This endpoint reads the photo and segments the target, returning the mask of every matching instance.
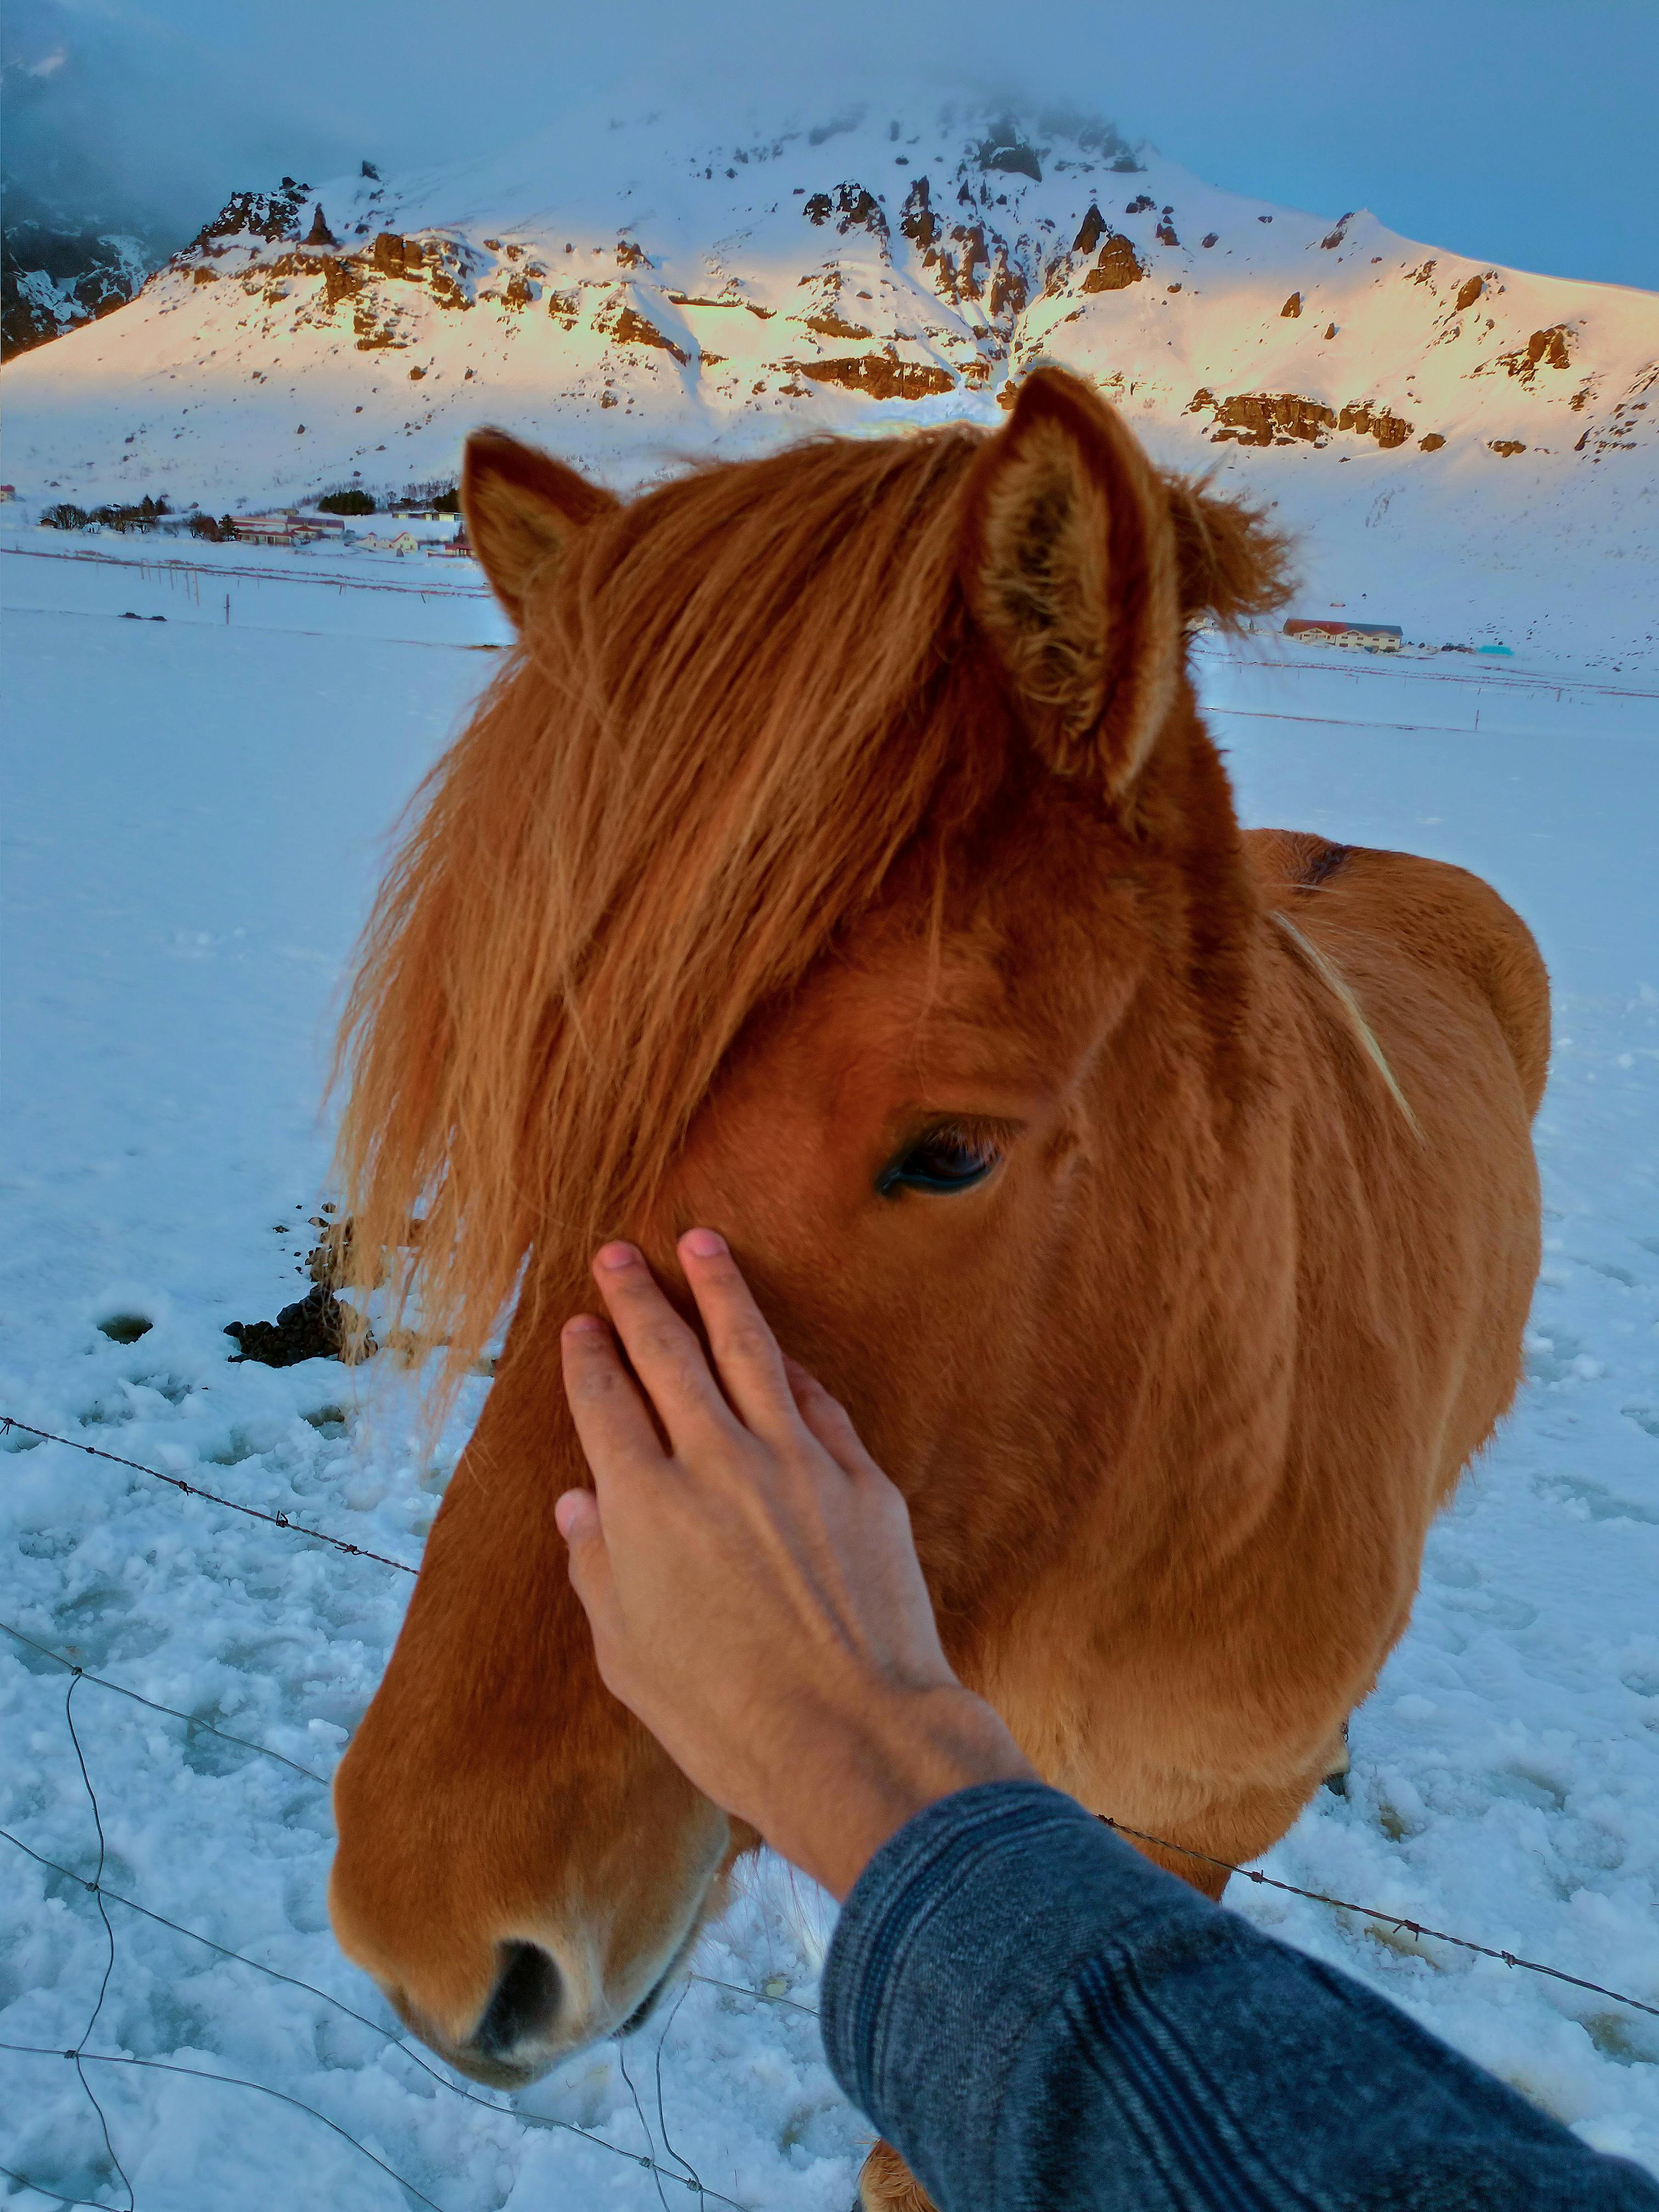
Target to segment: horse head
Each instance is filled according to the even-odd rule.
[[[464,1372],[509,1307],[514,1317],[484,1412],[441,1504],[401,1638],[336,1782],[335,1929],[414,2030],[476,2078],[511,2086],[647,2012],[754,1838],[697,1794],[599,1680],[551,1510],[584,1471],[559,1385],[559,1323],[592,1298],[586,1263],[605,1236],[627,1233],[676,1293],[674,1239],[695,1222],[725,1233],[786,1346],[823,1377],[905,1494],[948,1650],[1058,1778],[1079,1724],[1059,1675],[1031,1686],[1078,1627],[1057,1595],[1060,1565],[1086,1554],[1102,1613],[1162,1547],[1182,1492],[1177,1338],[1237,1255],[1215,1225],[1231,1118],[1247,1112],[1255,1082],[1240,945],[1257,902],[1220,763],[1193,709],[1185,633],[1202,609],[1231,621],[1281,598],[1281,546],[1252,512],[1159,473],[1114,411],[1066,374],[1029,376],[1004,427],[809,442],[761,459],[698,469],[622,504],[556,461],[491,432],[471,441],[462,494],[470,538],[518,634],[511,660],[433,778],[372,923],[348,1019],[343,1173],[359,1262],[372,1271],[417,1211],[420,1327]]]

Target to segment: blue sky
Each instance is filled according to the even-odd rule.
[[[1364,204],[1406,235],[1479,259],[1659,289],[1655,114],[1659,112],[1659,0],[1382,0],[1366,8],[1264,0],[285,0],[281,9],[231,0],[12,0],[8,11],[8,159],[54,138],[88,174],[100,160],[190,229],[234,186],[373,158],[386,166],[463,154],[545,128],[574,104],[691,100],[705,113],[751,106],[758,115],[863,91],[877,97],[982,91],[1094,108],[1217,184],[1331,215]]]

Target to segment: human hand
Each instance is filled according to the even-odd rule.
[[[843,1407],[778,1346],[722,1238],[694,1228],[678,1249],[714,1354],[718,1383],[695,1333],[674,1311],[634,1246],[613,1243],[598,1254],[592,1272],[615,1328],[586,1314],[566,1322],[562,1342],[566,1391],[595,1488],[564,1492],[555,1509],[605,1686],[642,1721],[696,1786],[841,1898],[877,1848],[926,1804],[977,1781],[1034,1777],[999,1717],[957,1680],[944,1655],[902,1496],[865,1451]],[[646,1399],[669,1440],[665,1451]]]

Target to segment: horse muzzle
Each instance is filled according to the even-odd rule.
[[[551,1948],[541,1942],[511,1938],[496,1946],[496,1971],[486,2000],[471,2025],[439,2019],[406,1988],[375,1976],[389,2003],[410,2031],[458,2071],[484,2085],[507,2091],[525,2088],[564,2059],[605,2037],[629,2035],[645,2024],[689,1954],[702,1921],[701,1909],[666,1960],[636,1966],[615,1990],[596,1987],[591,1976],[562,1968]]]

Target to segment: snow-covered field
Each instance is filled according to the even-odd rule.
[[[684,2177],[757,2212],[845,2212],[865,2132],[832,2087],[810,2014],[829,1908],[774,1864],[703,1947],[681,2003],[628,2046],[606,2045],[514,2101],[446,2083],[334,1949],[325,1917],[329,1773],[380,1673],[408,1594],[408,1578],[15,1430],[0,1443],[0,1693],[1,2039],[0,2075],[0,2203],[129,2202],[70,2050],[146,2061],[83,2065],[142,2212],[220,2212],[237,2205],[577,2212],[692,2203]],[[255,577],[226,556],[227,579],[0,556],[7,641],[5,1209],[0,1239],[0,1412],[413,1562],[477,1400],[428,1454],[395,1383],[319,1362],[283,1371],[228,1364],[226,1322],[267,1317],[295,1294],[329,1152],[317,1104],[330,1006],[392,817],[489,672],[500,631],[489,605]],[[1659,699],[1516,665],[1255,659],[1209,651],[1201,666],[1249,816],[1453,857],[1487,873],[1534,922],[1556,976],[1559,1045],[1538,1133],[1550,1213],[1527,1387],[1518,1413],[1433,1535],[1415,1625],[1355,1725],[1348,1796],[1324,1796],[1266,1864],[1279,1877],[1455,1931],[1659,2004]],[[1358,1973],[1601,2145],[1659,2166],[1659,2021],[1559,1983],[1235,1882],[1238,1909]],[[111,1949],[89,1878],[100,1844],[65,1704],[101,1820],[113,1970],[89,2033]],[[47,1651],[188,1717],[174,1718],[67,1671]]]

